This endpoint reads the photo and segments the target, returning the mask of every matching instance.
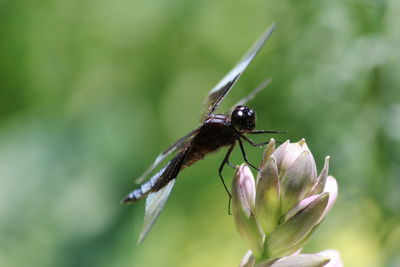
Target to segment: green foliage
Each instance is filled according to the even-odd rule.
[[[306,252],[330,248],[340,250],[346,266],[395,266],[399,265],[400,235],[400,179],[400,79],[399,20],[400,2],[396,0],[352,0],[324,1],[308,0],[220,1],[146,0],[126,1],[9,1],[0,2],[0,266],[236,266],[247,249],[236,232],[232,217],[227,215],[227,199],[216,170],[224,156],[223,152],[212,155],[181,173],[165,210],[146,241],[139,248],[136,243],[143,217],[143,202],[133,206],[121,206],[118,201],[135,186],[133,182],[161,150],[196,126],[203,100],[207,92],[237,61],[253,42],[274,20],[278,26],[271,39],[242,77],[221,109],[229,107],[267,77],[273,78],[273,83],[250,104],[257,112],[259,129],[287,130],[287,136],[272,136],[278,140],[305,138],[316,159],[323,159],[327,153],[331,156],[330,173],[338,179],[340,193],[337,202],[326,221],[310,240]],[[263,150],[247,147],[250,161],[258,163]],[[223,172],[229,182],[234,172],[228,168]],[[243,162],[237,150],[232,160],[238,164]],[[318,170],[324,163],[318,160]]]

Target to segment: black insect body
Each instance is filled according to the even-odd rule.
[[[255,97],[257,92],[264,88],[271,80],[266,81],[248,96],[236,104],[229,114],[214,114],[215,110],[236,82],[252,60],[268,39],[276,26],[272,25],[261,37],[250,50],[234,68],[211,90],[207,99],[205,112],[202,117],[203,118],[199,127],[180,139],[160,154],[155,161],[145,173],[140,177],[138,182],[142,182],[166,157],[175,152],[178,152],[170,161],[146,182],[126,196],[122,203],[133,203],[147,196],[146,203],[144,225],[139,240],[140,243],[145,237],[158,217],[171,191],[179,172],[183,169],[190,166],[207,155],[223,147],[229,147],[226,155],[219,169],[219,175],[227,192],[230,196],[229,190],[224,182],[222,175],[222,170],[226,164],[234,167],[229,161],[229,157],[235,146],[238,143],[245,161],[251,166],[256,169],[247,159],[243,144],[243,140],[248,142],[254,146],[261,146],[267,143],[256,144],[244,134],[280,133],[276,131],[262,130],[254,130],[256,125],[256,112],[243,104]]]
[[[180,170],[190,166],[199,160],[204,158],[208,154],[216,151],[222,147],[230,146],[225,158],[220,167],[219,171],[221,179],[223,179],[221,173],[225,164],[229,164],[229,156],[238,141],[243,154],[247,163],[255,168],[247,159],[241,138],[249,142],[254,146],[262,146],[266,143],[256,144],[244,135],[244,133],[252,134],[269,133],[279,133],[276,131],[254,131],[255,125],[255,112],[251,109],[245,106],[237,106],[230,116],[219,114],[210,116],[201,126],[191,133],[192,138],[190,142],[185,145],[177,156],[169,162],[166,168],[158,179],[154,180],[150,180],[139,188],[127,196],[123,201],[124,203],[135,202],[141,199],[151,192],[156,192],[168,184],[169,181],[176,178]],[[228,189],[225,190],[229,193]]]

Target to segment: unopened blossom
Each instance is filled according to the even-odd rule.
[[[253,252],[253,254],[258,256],[261,255],[263,249],[264,235],[256,220],[254,215],[255,195],[255,182],[252,174],[250,170],[245,164],[237,168],[235,178],[232,185],[232,207],[236,226],[242,238],[246,241]]]
[[[251,252],[246,254],[242,261],[241,266],[293,266],[284,264],[298,260],[306,265],[300,266],[323,266],[329,262],[329,255],[306,254],[298,254],[311,234],[322,221],[336,200],[338,188],[335,178],[328,175],[329,163],[329,157],[325,157],[325,164],[319,176],[313,156],[304,139],[296,143],[285,142],[275,150],[275,141],[272,139],[267,147],[260,165],[260,172],[255,180],[248,167],[244,164],[238,167],[233,182],[233,200],[232,204],[236,225],[239,232],[249,245]]]

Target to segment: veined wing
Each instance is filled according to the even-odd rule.
[[[179,149],[183,148],[188,142],[190,142],[191,138],[198,132],[199,128],[196,128],[196,129],[192,131],[183,137],[178,140],[173,144],[165,150],[159,154],[155,160],[143,174],[138,178],[134,181],[138,184],[142,183],[151,172],[167,157]]]
[[[252,47],[245,55],[227,75],[209,92],[201,119],[202,121],[207,118],[210,114],[214,112],[218,106],[242,74],[259,51],[264,45],[271,35],[275,28],[275,24],[274,24],[267,30],[266,30],[256,43]]]
[[[175,183],[176,179],[172,179],[168,184],[157,192],[153,192],[149,194],[146,200],[144,221],[140,235],[138,243],[141,244],[151,229],[153,225],[159,216],[170,194]]]
[[[175,182],[176,178],[184,163],[190,149],[189,148],[181,152],[175,157],[158,173],[162,173],[146,183],[146,184],[151,183],[151,186],[148,186],[148,192],[150,192],[147,197],[145,207],[145,214],[144,221],[141,232],[139,238],[139,243],[141,243],[147,235],[151,229],[153,225],[158,218],[171,192]]]

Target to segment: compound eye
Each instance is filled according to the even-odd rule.
[[[245,106],[239,106],[235,108],[235,109],[232,113],[231,118],[231,122],[235,129],[240,130],[238,131],[250,130],[254,129],[255,125],[255,115],[254,111]]]

